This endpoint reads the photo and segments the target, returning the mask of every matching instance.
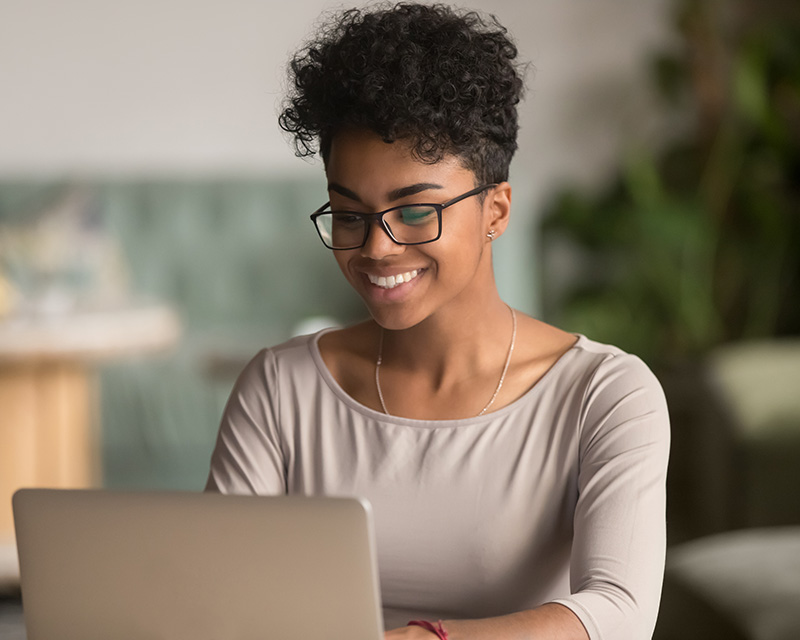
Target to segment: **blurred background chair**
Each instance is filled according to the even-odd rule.
[[[668,555],[663,598],[656,640],[790,640],[800,637],[800,449],[800,341],[792,338],[735,343],[714,349],[706,358],[704,419],[695,425],[701,432],[693,434],[694,450],[687,476],[697,491],[694,531],[702,536],[672,547]]]
[[[708,382],[717,403],[719,421],[717,429],[729,459],[723,476],[724,484],[717,481],[721,495],[709,495],[709,502],[718,502],[722,508],[719,513],[721,520],[716,526],[719,530],[744,527],[759,527],[800,523],[800,339],[782,339],[741,342],[717,348],[709,356],[707,362]],[[710,450],[705,452],[708,457],[715,454]]]
[[[655,640],[796,640],[800,627],[800,527],[770,527],[745,529],[713,535],[685,543],[671,550],[668,559],[662,604]]]

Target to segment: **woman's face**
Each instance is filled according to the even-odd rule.
[[[437,241],[419,245],[397,245],[378,224],[371,225],[365,247],[333,252],[344,275],[363,299],[374,319],[388,330],[413,327],[452,302],[475,303],[480,286],[494,285],[491,274],[491,252],[487,250],[489,240],[486,235],[490,227],[502,234],[505,224],[493,224],[489,206],[483,205],[480,197],[474,196],[447,207],[442,213],[442,235]],[[427,164],[415,158],[406,144],[401,141],[387,143],[371,132],[358,130],[339,133],[333,141],[326,169],[331,209],[370,213],[401,205],[419,203],[443,203],[476,187],[474,173],[462,166],[455,156],[446,156],[436,164]]]

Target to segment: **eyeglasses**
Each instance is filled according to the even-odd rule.
[[[433,242],[441,238],[442,226],[442,210],[497,185],[493,183],[477,187],[442,204],[424,203],[397,206],[377,213],[364,213],[348,211],[324,211],[331,203],[327,203],[310,216],[325,247],[335,250],[355,249],[365,246],[372,222],[378,224],[397,245],[417,245]]]

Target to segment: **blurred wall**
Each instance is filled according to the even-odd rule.
[[[296,0],[284,4],[265,0],[141,0],[137,3],[103,0],[0,0],[0,178],[47,175],[262,175],[317,175],[321,165],[296,159],[275,123],[283,88],[285,62],[322,11],[341,5],[321,0]],[[496,263],[501,290],[509,301],[524,310],[536,312],[535,212],[556,184],[567,179],[592,184],[602,179],[620,149],[632,142],[649,141],[661,135],[646,83],[646,54],[668,42],[667,0],[476,0],[467,6],[494,12],[517,38],[523,58],[532,63],[527,97],[521,109],[520,151],[511,170],[515,196],[515,227],[497,244]]]

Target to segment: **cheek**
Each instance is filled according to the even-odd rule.
[[[348,280],[350,279],[350,274],[348,270],[348,262],[349,264],[348,256],[349,252],[345,251],[333,251],[334,258],[339,268]]]
[[[470,266],[476,266],[481,260],[485,247],[484,237],[482,237],[480,223],[473,220],[467,221],[462,225],[452,224],[450,229],[443,229],[443,239],[445,244],[442,248],[442,259],[446,265],[450,263],[457,264],[461,267],[469,269]],[[450,232],[445,236],[445,230]]]
[[[446,210],[443,215],[442,234],[443,238],[451,239],[457,241],[460,245],[471,249],[480,244],[483,233],[484,226],[483,213],[480,208],[469,209],[469,210],[453,212],[453,215],[448,218]]]

